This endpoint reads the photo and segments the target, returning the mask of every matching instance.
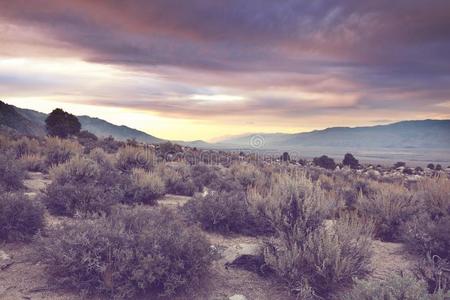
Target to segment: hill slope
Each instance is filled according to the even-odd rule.
[[[264,148],[298,147],[301,146],[324,147],[369,148],[439,148],[443,149],[450,148],[450,120],[422,120],[418,121],[404,121],[392,124],[367,127],[336,127],[304,133],[292,134],[250,134],[250,135],[228,138],[219,142],[226,144],[251,147],[251,139],[257,135],[264,140]]]
[[[46,114],[32,110],[19,108],[12,105],[9,105],[0,101],[0,125],[13,129],[23,134],[42,136],[46,134],[45,129],[45,119],[47,118],[47,114]],[[97,118],[93,118],[86,116],[77,116],[82,126],[82,130],[87,130],[100,137],[105,137],[112,136],[118,140],[136,139],[137,141],[149,143],[157,143],[165,141],[141,131],[124,126],[119,126]]]
[[[12,129],[20,133],[27,135],[37,135],[37,136],[45,134],[45,129],[41,126],[30,120],[17,111],[14,106],[5,103],[0,100],[0,126]]]

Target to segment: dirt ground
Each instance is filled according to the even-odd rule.
[[[181,300],[224,300],[236,294],[244,295],[248,300],[289,300],[294,299],[282,284],[278,283],[271,279],[262,277],[254,272],[234,267],[226,267],[224,258],[219,256],[211,265],[210,272],[202,286],[188,295],[181,295],[170,299]],[[10,244],[0,244],[0,250],[4,252],[11,257],[12,264],[0,268],[0,299],[8,300],[25,299],[34,299],[77,300],[86,299],[74,293],[53,289],[47,283],[44,267],[31,259],[33,250],[33,244],[8,243]],[[373,272],[370,276],[375,279],[384,279],[394,272],[410,270],[414,264],[414,258],[406,253],[402,244],[374,241],[372,246],[373,252],[372,264]],[[223,236],[218,234],[204,233],[215,248],[223,250],[244,243],[254,244],[260,242],[258,238],[239,236]],[[33,173],[25,183],[30,193],[39,193],[50,181],[41,174]],[[181,206],[188,201],[189,197],[168,195],[161,200],[160,204],[173,208]],[[56,218],[46,214],[47,226],[53,226],[63,221],[61,218]]]

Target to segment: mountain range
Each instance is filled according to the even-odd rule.
[[[418,120],[416,121],[403,121],[386,125],[381,125],[366,127],[335,127],[303,133],[289,134],[281,133],[263,134],[250,134],[242,136],[231,137],[218,141],[222,144],[275,149],[286,147],[290,148],[299,147],[326,147],[349,148],[419,148],[450,149],[450,120]]]
[[[335,127],[303,133],[288,134],[284,133],[272,133],[250,134],[225,138],[215,143],[208,143],[200,140],[194,141],[172,141],[179,144],[202,148],[216,148],[231,149],[235,148],[250,149],[294,149],[298,147],[317,147],[369,149],[374,148],[388,148],[402,149],[406,148],[435,149],[450,149],[450,120],[420,120],[416,121],[403,121],[386,125],[382,125],[362,127]],[[41,136],[45,135],[45,121],[47,114],[27,109],[19,108],[0,101],[0,126],[15,130],[23,134]],[[100,137],[112,136],[118,140],[136,139],[137,141],[149,143],[159,143],[165,140],[135,129],[125,126],[118,126],[101,119],[87,116],[78,116],[83,130],[87,130]]]

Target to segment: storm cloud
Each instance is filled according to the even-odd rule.
[[[377,120],[411,117],[410,112],[416,112],[417,117],[450,117],[450,2],[445,0],[420,1],[416,0],[342,1],[322,0],[308,1],[292,0],[280,1],[258,0],[215,0],[89,1],[85,0],[69,1],[45,0],[17,1],[0,1],[0,43],[5,46],[0,49],[0,56],[5,58],[18,57],[76,57],[88,63],[117,67],[122,74],[129,72],[138,82],[114,80],[113,93],[105,92],[108,88],[106,83],[87,90],[86,103],[126,107],[151,111],[164,115],[200,119],[206,115],[225,118],[230,115],[259,115],[272,114],[280,117],[294,118],[299,115],[328,116],[348,118],[357,113],[368,117],[367,123]],[[20,73],[11,75],[0,66],[0,85],[20,86]],[[214,94],[240,98],[234,101],[216,100],[206,96]],[[36,83],[23,73],[23,86],[32,90]],[[1,88],[3,96],[7,97],[9,88]],[[58,74],[48,74],[50,82]],[[77,89],[68,84],[68,92]]]

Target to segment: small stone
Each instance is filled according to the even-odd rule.
[[[260,257],[262,254],[262,247],[260,244],[244,243],[240,243],[240,244],[230,247],[224,251],[223,256],[226,264],[231,264],[235,263],[238,259],[244,256],[249,256]]]
[[[247,300],[247,298],[243,295],[238,294],[234,295],[230,297],[229,296],[229,300]]]

